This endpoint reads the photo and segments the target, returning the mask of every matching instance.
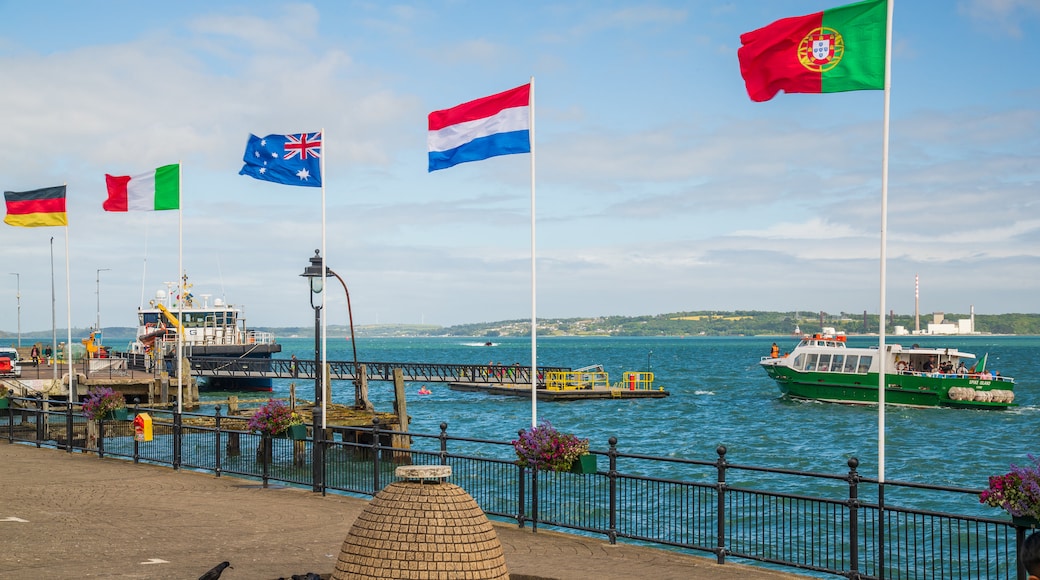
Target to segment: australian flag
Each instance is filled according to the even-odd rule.
[[[240,171],[240,175],[248,175],[254,178],[282,184],[309,187],[320,187],[322,183],[320,158],[322,145],[322,132],[281,135],[277,134],[260,137],[251,134],[247,143],[244,156],[245,165]]]

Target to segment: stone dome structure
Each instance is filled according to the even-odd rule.
[[[332,578],[340,580],[357,579],[509,579],[501,544],[491,523],[477,503],[464,489],[443,480],[451,474],[451,466],[402,466],[397,468],[396,475],[407,479],[391,483],[376,494],[354,523],[345,540]]]

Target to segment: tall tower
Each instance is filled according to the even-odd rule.
[[[915,273],[915,334],[920,332],[919,305],[919,276]]]

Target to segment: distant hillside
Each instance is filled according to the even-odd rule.
[[[693,311],[631,317],[618,316],[538,320],[538,335],[543,336],[690,336],[789,335],[797,329],[804,333],[818,332],[824,327],[831,327],[849,334],[875,334],[879,331],[877,315],[788,312],[741,311]],[[433,336],[482,337],[529,336],[530,320],[522,319],[448,326],[399,324],[361,325],[354,328],[356,337],[410,337]],[[976,332],[996,334],[1040,335],[1040,314],[975,315]],[[313,326],[297,327],[256,327],[256,330],[271,332],[278,338],[313,337]],[[105,328],[104,342],[117,347],[134,339],[135,329],[127,327]],[[915,327],[912,315],[896,315],[888,322],[887,333],[898,325],[911,330]],[[22,333],[22,342],[50,342],[51,331]],[[349,326],[331,325],[327,328],[331,337],[346,337],[350,335]],[[15,332],[0,331],[0,345],[18,338]],[[73,341],[78,341],[90,334],[88,329],[73,329]],[[947,313],[944,320],[953,323],[969,314]],[[921,316],[921,327],[925,329],[934,316]],[[63,329],[57,329],[58,341],[64,342],[67,332]]]
[[[850,334],[877,334],[879,317],[840,313],[835,315],[814,313],[747,311],[698,311],[631,317],[614,316],[589,318],[538,319],[539,336],[684,336],[791,335],[796,329],[806,333],[819,332],[824,327],[832,327]],[[358,337],[429,336],[483,337],[529,336],[530,320],[523,319],[458,325],[444,327],[432,325],[365,325],[354,328]],[[1040,335],[1040,314],[1002,314],[998,315],[975,315],[976,332],[998,334]],[[311,327],[291,328],[265,328],[277,336],[313,336]],[[912,330],[914,326],[913,316],[896,316],[888,322],[887,333],[898,325]],[[329,326],[331,336],[349,336],[349,327]],[[946,321],[953,323],[969,315],[950,313],[945,315]],[[921,316],[921,327],[926,328],[933,316]]]

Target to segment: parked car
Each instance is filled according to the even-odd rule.
[[[21,367],[17,350],[12,347],[0,347],[0,376],[17,377],[21,377]]]

